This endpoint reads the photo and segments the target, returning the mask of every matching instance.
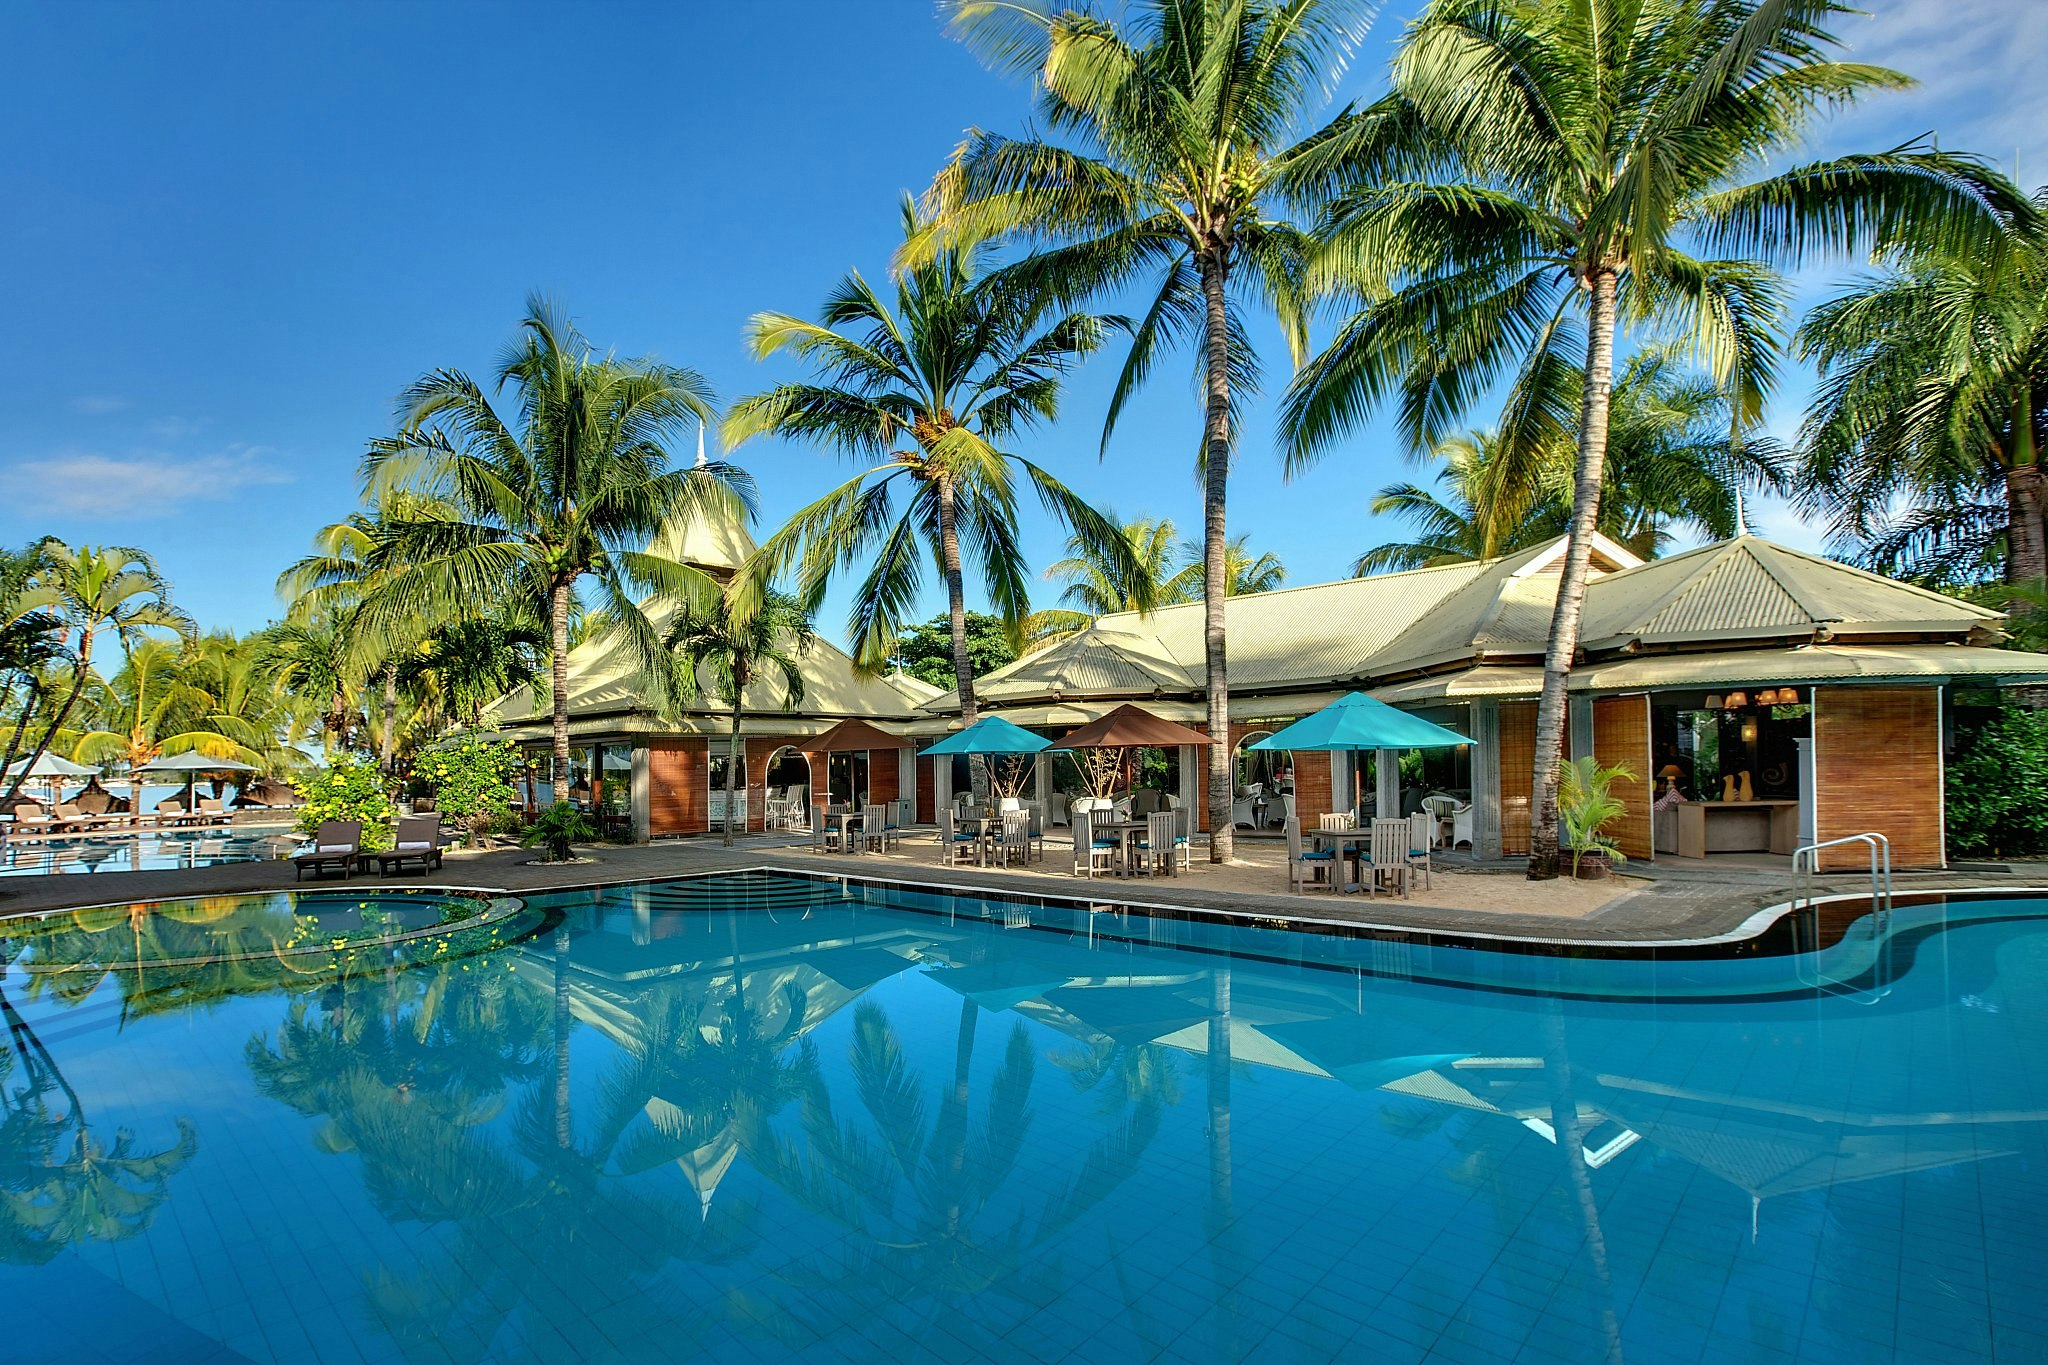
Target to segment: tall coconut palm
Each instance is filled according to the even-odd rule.
[[[1830,516],[1837,538],[1859,549],[1867,563],[1888,570],[1993,566],[2009,585],[2041,587],[2048,578],[2048,548],[2041,455],[2048,428],[2048,234],[2033,230],[2004,253],[1956,255],[1906,248],[1894,254],[1885,273],[1866,277],[1809,313],[1795,340],[1802,356],[1817,362],[1822,378],[1802,427],[1803,466],[1798,501],[1803,511]],[[2048,210],[2048,188],[2035,192],[2035,208]],[[2021,592],[2012,604],[2025,611],[2028,596]]]
[[[1229,737],[1225,619],[1227,478],[1241,404],[1258,379],[1257,361],[1243,319],[1247,305],[1275,310],[1298,356],[1306,333],[1295,284],[1304,242],[1285,217],[1327,186],[1329,145],[1352,123],[1346,114],[1320,130],[1307,128],[1366,27],[1371,7],[1356,0],[1135,0],[1112,19],[1086,8],[1022,0],[956,0],[948,5],[954,30],[994,65],[1030,74],[1046,126],[1072,137],[1068,144],[973,131],[931,189],[932,231],[905,253],[915,261],[947,233],[1004,234],[1042,249],[1012,269],[1033,284],[1079,299],[1107,289],[1141,286],[1150,299],[1108,408],[1103,437],[1105,448],[1124,402],[1149,374],[1161,350],[1186,341],[1197,350],[1204,405],[1200,453],[1204,495],[1205,642],[1210,750],[1208,789],[1212,861],[1230,858],[1234,758]]]
[[[705,594],[687,602],[665,631],[664,640],[681,665],[674,673],[680,695],[686,697],[702,684],[731,708],[725,781],[724,846],[732,846],[735,835],[735,798],[742,755],[741,733],[747,689],[770,669],[779,676],[785,709],[793,707],[805,698],[805,682],[800,661],[814,641],[809,612],[792,594],[764,589],[750,610],[740,611],[726,594]]]
[[[1024,558],[1018,542],[1018,483],[1026,483],[1053,518],[1119,556],[1119,529],[1042,467],[1009,448],[1017,438],[1056,415],[1063,374],[1102,343],[1104,322],[1086,313],[1056,311],[1045,296],[988,273],[982,249],[956,242],[900,274],[893,310],[858,272],[846,276],[827,299],[817,324],[784,313],[758,313],[749,325],[749,342],[758,359],[788,350],[815,366],[821,382],[785,384],[735,403],[723,429],[731,447],[764,434],[813,441],[868,466],[797,513],[761,546],[749,571],[735,579],[736,604],[746,612],[768,584],[794,569],[796,597],[815,611],[835,570],[871,560],[854,594],[848,629],[856,668],[871,675],[886,671],[931,564],[937,567],[947,596],[956,685],[964,722],[972,724],[978,710],[967,646],[965,563],[973,561],[996,613],[1015,636],[1030,610]],[[924,226],[908,201],[901,212],[905,239],[914,241]]]
[[[1033,644],[1044,644],[1079,631],[1096,618],[1115,613],[1148,611],[1151,604],[1190,599],[1181,594],[1190,570],[1176,567],[1176,528],[1172,520],[1143,518],[1125,522],[1111,509],[1104,508],[1105,519],[1117,527],[1123,546],[1115,549],[1075,532],[1067,541],[1067,555],[1046,568],[1044,577],[1064,585],[1059,600],[1062,606],[1034,612],[1025,632]],[[1200,583],[1198,569],[1192,582]]]
[[[674,468],[670,446],[712,416],[712,391],[699,373],[655,362],[596,355],[565,314],[535,297],[497,371],[498,386],[516,392],[517,415],[501,416],[476,380],[457,370],[437,370],[422,377],[401,398],[401,433],[373,443],[363,470],[373,495],[400,488],[431,501],[389,517],[371,562],[398,569],[372,597],[374,619],[386,622],[502,602],[549,624],[555,799],[569,799],[568,678],[569,631],[578,593],[593,590],[607,633],[650,673],[664,666],[658,633],[640,606],[650,593],[673,598],[710,585],[705,573],[649,548],[666,527],[692,517],[734,519],[752,512],[753,484],[741,470],[721,462]]]
[[[100,638],[109,634],[126,650],[159,632],[187,638],[197,630],[191,618],[172,604],[170,586],[149,554],[131,547],[73,547],[53,538],[40,543],[34,583],[18,599],[23,610],[46,612],[62,622],[72,678],[66,694],[29,750],[27,761],[5,791],[7,799],[17,795],[26,773],[47,749],[54,736],[66,727],[88,683],[96,677],[91,664]]]
[[[1792,149],[1820,115],[1870,92],[1907,87],[1902,74],[1833,58],[1838,44],[1825,25],[1852,11],[1829,0],[1433,0],[1409,29],[1395,61],[1392,92],[1362,119],[1339,161],[1351,187],[1330,213],[1309,288],[1350,281],[1365,305],[1295,381],[1284,416],[1293,466],[1311,461],[1387,397],[1397,397],[1402,428],[1414,449],[1428,449],[1495,383],[1582,347],[1575,493],[1536,726],[1530,875],[1555,877],[1558,865],[1557,775],[1564,732],[1565,700],[1602,489],[1617,327],[1651,322],[1685,329],[1748,425],[1773,379],[1782,287],[1770,265],[1799,261],[1827,249],[1894,249],[1911,242],[1961,251],[2000,251],[2010,224],[2030,213],[2024,200],[1978,159],[1917,147],[1831,159],[1745,180]]]

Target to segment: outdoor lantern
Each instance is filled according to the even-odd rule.
[[[1709,694],[1704,701],[1704,708],[1710,710],[1717,710],[1723,707],[1723,698],[1718,694]]]

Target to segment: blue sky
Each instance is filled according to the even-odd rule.
[[[372,3],[31,5],[5,0],[0,25],[10,60],[0,190],[7,326],[0,338],[0,541],[44,535],[150,548],[202,623],[252,629],[278,613],[272,579],[322,525],[352,509],[363,441],[389,429],[393,394],[430,366],[487,372],[532,290],[558,296],[598,345],[698,367],[727,398],[785,377],[743,354],[742,323],[763,307],[809,313],[848,267],[885,275],[900,191],[921,189],[970,123],[1014,130],[1026,118],[1026,91],[985,71],[942,31],[930,0],[794,1],[773,5]],[[2004,0],[1872,0],[1873,17],[1843,26],[1858,56],[1902,66],[1924,85],[1835,121],[1814,151],[1887,145],[1926,131],[2048,181],[2048,101],[2034,77],[2048,56],[2048,6]],[[1385,432],[1369,430],[1291,486],[1271,455],[1269,407],[1254,406],[1232,488],[1232,527],[1283,556],[1296,583],[1339,577],[1359,550],[1397,532],[1365,513],[1373,490],[1410,472]],[[1074,383],[1064,419],[1027,448],[1098,503],[1200,526],[1191,460],[1199,419],[1182,363],[1161,370],[1101,462],[1095,444],[1114,361],[1103,359]],[[763,442],[739,456],[760,480],[768,527],[841,472],[829,456]],[[1343,93],[1374,94],[1406,4],[1383,14]],[[1822,538],[1781,507],[1760,508],[1759,529],[1809,547]],[[1058,535],[1034,520],[1027,543],[1040,565],[1058,555]],[[1807,381],[1794,375],[1773,416],[1789,432]],[[1854,268],[1836,261],[1803,277],[1809,293]],[[1273,389],[1284,379],[1284,351],[1265,334]],[[822,623],[835,636],[845,612],[836,598]]]

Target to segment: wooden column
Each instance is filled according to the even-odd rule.
[[[636,744],[631,751],[630,785],[629,789],[633,839],[638,845],[650,842],[651,798],[649,751],[644,744]]]

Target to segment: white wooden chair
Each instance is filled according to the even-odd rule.
[[[1285,825],[1290,890],[1306,890],[1309,882],[1319,880],[1334,892],[1341,888],[1341,864],[1334,852],[1329,850],[1304,850],[1299,820],[1288,820]]]
[[[1410,878],[1420,871],[1425,889],[1431,885],[1432,864],[1431,853],[1435,833],[1439,827],[1436,818],[1423,811],[1418,811],[1409,818],[1411,832],[1408,858]]]
[[[842,845],[841,830],[837,822],[829,818],[827,807],[814,804],[811,808],[810,819],[811,849],[815,853],[838,851]]]
[[[1030,812],[1019,809],[1002,812],[999,832],[989,849],[990,860],[1000,859],[1002,865],[1007,868],[1014,862],[1028,863],[1030,852]]]
[[[953,810],[949,807],[939,810],[938,851],[941,866],[957,865],[970,859],[980,862],[980,840],[977,836],[958,831]]]
[[[1346,813],[1326,813],[1318,816],[1318,831],[1344,830],[1352,827],[1352,817]]]
[[[1098,813],[1091,809],[1075,813],[1074,834],[1074,875],[1092,878],[1098,865],[1113,872],[1119,855],[1119,840],[1095,834]]]
[[[1178,820],[1174,811],[1154,811],[1146,816],[1146,833],[1137,846],[1142,868],[1146,875],[1166,874],[1171,876],[1176,872],[1175,853]]]
[[[1372,821],[1368,864],[1360,867],[1371,898],[1384,885],[1390,890],[1398,885],[1404,897],[1408,891],[1409,867],[1408,853],[1412,834],[1412,825],[1406,818],[1376,818]]]

